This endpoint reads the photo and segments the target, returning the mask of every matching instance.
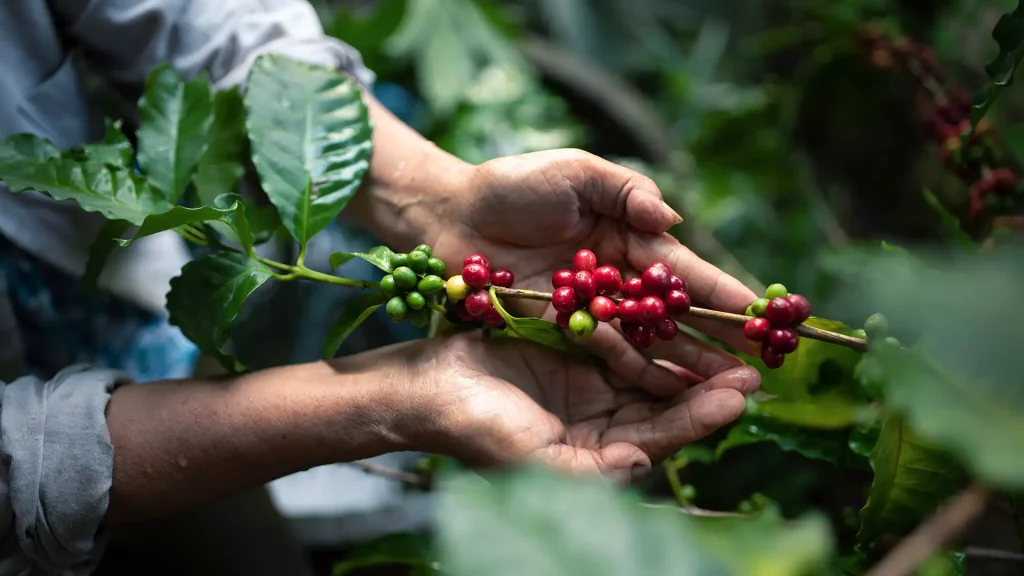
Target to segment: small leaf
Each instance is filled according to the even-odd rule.
[[[111,253],[120,246],[118,239],[132,226],[129,222],[122,220],[108,220],[101,228],[90,248],[89,255],[82,281],[84,287],[90,291],[96,290],[99,278]]]
[[[228,219],[231,224],[242,229],[238,230],[240,237],[243,233],[251,245],[252,239],[248,229],[248,225],[244,217],[244,207],[239,196],[227,194],[217,200],[223,204],[230,202],[232,203],[223,208],[211,206],[203,206],[195,208],[188,208],[181,206],[175,206],[167,212],[148,216],[135,234],[129,239],[124,240],[121,244],[126,247],[134,241],[154,234],[173,229],[189,224]]]
[[[345,555],[345,560],[334,565],[331,576],[346,576],[354,571],[373,566],[390,565],[402,565],[428,569],[427,573],[433,572],[432,567],[435,563],[433,559],[433,551],[429,539],[422,534],[404,533],[397,533],[383,536],[360,546]]]
[[[241,371],[243,367],[231,356],[223,351],[228,341],[230,325],[238,315],[245,301],[251,294],[271,277],[272,272],[268,267],[256,260],[245,255],[231,252],[222,252],[198,259],[185,265],[180,276],[172,279],[170,291],[167,296],[167,305],[171,324],[179,327],[184,335],[194,342],[202,351],[217,358],[226,369],[233,372]]]
[[[82,161],[89,161],[107,165],[116,168],[133,169],[133,161],[134,151],[130,142],[121,130],[121,121],[113,122],[107,118],[105,122],[106,130],[104,139],[98,142],[85,144],[79,149],[70,151],[68,157]]]
[[[360,88],[356,81],[332,68],[301,63],[276,54],[267,54],[259,56],[251,71],[244,100],[247,112],[247,128],[252,150],[252,158],[267,196],[279,212],[282,223],[296,241],[303,245],[336,218],[357,190],[368,167],[372,144],[371,126]]]
[[[926,202],[931,209],[939,216],[942,226],[949,238],[959,246],[971,250],[977,250],[976,245],[967,233],[961,228],[959,220],[946,209],[935,195],[929,188],[925,187],[923,193]]]
[[[930,444],[924,442],[909,429],[903,417],[896,413],[889,413],[883,422],[878,441],[870,456],[870,462],[875,474],[867,501],[861,512],[861,526],[857,536],[862,545],[869,546],[886,533],[902,535],[932,513],[958,490],[964,478],[962,470],[948,453]]]
[[[992,37],[998,45],[998,54],[985,68],[990,80],[978,96],[972,106],[971,115],[972,130],[963,136],[968,140],[975,128],[988,111],[1001,90],[1011,85],[1014,79],[1014,71],[1024,57],[1024,0],[1018,0],[1016,8],[1011,12],[1002,15],[993,29]]]
[[[210,205],[221,195],[235,192],[238,183],[246,172],[244,166],[248,144],[245,128],[245,110],[238,88],[233,88],[215,93],[213,104],[213,118],[209,133],[208,147],[198,161],[193,181],[200,204]]]
[[[852,378],[853,370],[860,358],[860,354],[848,348],[806,338],[801,338],[797,351],[787,355],[783,366],[773,370],[762,369],[762,387],[764,391],[782,398],[791,399],[809,398],[815,389],[825,387],[835,387],[853,390],[857,386]],[[853,333],[851,329],[841,322],[813,317],[805,322],[806,325],[849,335]],[[764,367],[759,358],[748,357],[748,362],[760,368]]]
[[[51,160],[59,160],[62,152],[48,140],[32,134],[16,134],[0,140],[0,166],[7,164],[44,163]]]
[[[780,421],[768,416],[744,414],[730,429],[727,435],[716,447],[716,457],[720,458],[729,450],[742,446],[765,442],[772,442],[785,451],[798,453],[807,458],[826,461],[839,466],[867,467],[866,460],[850,451],[848,444],[848,434],[839,431],[819,430],[810,429]]]
[[[777,398],[761,402],[751,402],[752,413],[770,417],[781,422],[809,428],[828,430],[848,428],[856,424],[869,424],[875,420],[878,411],[869,405],[849,397],[832,393],[818,396],[807,399],[793,400],[782,398]]]
[[[383,271],[389,273],[393,272],[393,267],[391,263],[391,259],[394,253],[389,247],[381,245],[372,248],[367,252],[354,252],[350,253],[342,252],[337,252],[331,255],[329,261],[333,270],[354,258],[360,258],[368,262]]]
[[[203,76],[188,82],[183,82],[176,71],[170,65],[162,65],[151,72],[147,79],[144,94],[139,101],[140,125],[137,131],[139,164],[152,183],[165,191],[167,199],[173,204],[182,196],[209,144],[208,136],[213,119],[211,88],[208,78]]]
[[[336,321],[332,324],[324,344],[323,359],[333,358],[344,341],[359,325],[389,299],[380,291],[373,291],[361,295],[355,298],[349,303]]]
[[[506,322],[505,328],[491,331],[491,333],[500,333],[506,336],[531,341],[546,347],[575,356],[584,357],[589,355],[585,348],[571,340],[558,325],[538,318],[516,318],[509,314],[504,308],[492,286],[489,293],[492,303]]]

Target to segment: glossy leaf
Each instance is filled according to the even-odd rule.
[[[247,127],[253,160],[265,192],[280,214],[282,223],[296,241],[303,244],[335,219],[357,190],[368,167],[372,144],[370,123],[360,88],[356,81],[332,68],[301,63],[276,54],[266,54],[258,58],[251,71],[244,100],[247,112]]]
[[[763,390],[779,397],[789,399],[809,398],[817,388],[825,387],[854,388],[855,384],[852,378],[853,370],[861,355],[849,348],[801,337],[797,351],[787,355],[783,366],[773,370],[765,370],[759,358],[748,358],[749,362],[761,369]],[[852,333],[852,329],[841,322],[819,318],[811,318],[804,324],[848,335]]]
[[[122,121],[112,121],[106,118],[105,123],[106,128],[103,140],[93,143],[89,143],[69,152],[68,157],[82,161],[89,161],[107,165],[116,168],[122,168],[133,169],[134,151],[130,142],[121,130]]]
[[[323,358],[328,359],[333,358],[344,341],[356,328],[389,299],[381,291],[373,291],[361,295],[350,301],[339,317],[332,325],[324,343]]]
[[[744,415],[730,428],[728,434],[716,447],[716,455],[719,459],[727,452],[738,447],[765,442],[772,442],[784,451],[795,452],[807,458],[826,461],[839,466],[867,467],[865,459],[851,451],[848,445],[849,434],[840,431],[816,430],[782,422],[768,416]]]
[[[391,258],[395,254],[389,247],[381,245],[372,248],[366,252],[337,252],[331,255],[329,260],[331,268],[335,269],[354,258],[359,258],[368,262],[386,273],[391,273],[394,267],[391,263]]]
[[[239,371],[244,368],[224,350],[229,338],[230,325],[238,315],[245,301],[251,294],[271,277],[271,270],[260,262],[243,254],[222,252],[198,259],[185,265],[180,276],[172,279],[170,291],[167,296],[167,305],[171,324],[179,327],[184,335],[194,342],[202,351],[216,358],[228,371]]]
[[[210,82],[205,75],[188,82],[183,82],[177,72],[169,65],[163,65],[152,71],[147,78],[144,94],[139,102],[140,125],[137,132],[139,164],[152,183],[164,191],[168,200],[173,204],[182,196],[209,144],[209,133],[213,118],[213,108]]]
[[[1024,0],[1018,0],[1016,8],[1012,11],[1001,16],[993,29],[992,37],[998,45],[998,54],[985,68],[989,80],[972,106],[971,115],[972,126],[977,126],[978,122],[984,117],[1001,91],[1013,83],[1015,70],[1024,56]],[[963,137],[970,138],[970,132]]]
[[[834,393],[804,399],[794,400],[778,398],[765,401],[748,403],[748,411],[754,414],[763,415],[781,422],[809,428],[827,430],[848,428],[856,424],[869,424],[876,419],[876,410],[869,405],[855,399]]]
[[[434,555],[429,539],[421,534],[405,533],[387,534],[360,546],[345,555],[345,560],[334,565],[331,576],[345,576],[363,568],[387,565],[402,565],[419,570],[420,574],[436,573]]]
[[[903,417],[896,413],[889,413],[883,422],[877,443],[870,455],[870,462],[875,474],[866,504],[861,511],[861,526],[857,536],[862,544],[869,546],[886,533],[902,535],[932,513],[958,490],[964,478],[961,468],[948,453],[921,440],[908,426]]]
[[[509,337],[531,341],[546,347],[576,356],[582,357],[587,355],[586,349],[571,340],[557,324],[536,318],[517,318],[507,312],[492,287],[490,291],[490,297],[493,304],[506,322],[506,326],[502,329],[491,331]]]
[[[466,475],[444,482],[439,501],[439,545],[443,570],[455,576],[497,576],[628,575],[721,576],[727,575],[792,576],[813,573],[823,565],[832,548],[827,521],[817,516],[788,522],[768,513],[748,518],[696,518],[682,514],[676,506],[642,506],[633,495],[623,495],[607,483],[589,479],[567,477],[532,468],[509,476],[484,480]]]
[[[126,247],[136,240],[165,231],[175,229],[188,224],[196,224],[209,221],[218,221],[229,217],[233,226],[237,226],[251,239],[244,216],[244,207],[238,195],[223,195],[226,197],[218,199],[223,204],[230,202],[226,207],[204,206],[193,208],[188,208],[181,206],[175,206],[167,212],[148,216],[136,232],[129,238],[122,240],[121,245]]]
[[[223,194],[233,193],[245,172],[244,164],[248,145],[245,129],[245,110],[240,93],[236,87],[218,92],[214,95],[212,117],[207,149],[198,161],[193,181],[199,201],[203,204],[212,205],[215,199]]]

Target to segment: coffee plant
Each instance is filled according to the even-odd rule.
[[[0,178],[12,193],[36,191],[102,215],[107,221],[91,249],[85,282],[94,285],[111,251],[153,234],[172,230],[199,247],[200,256],[184,267],[166,298],[172,324],[232,373],[247,370],[231,351],[231,327],[247,299],[267,282],[312,281],[361,292],[334,318],[322,354],[330,359],[356,327],[382,307],[392,321],[428,326],[435,337],[454,330],[484,330],[491,337],[524,340],[568,354],[586,356],[585,341],[601,323],[612,323],[638,350],[678,337],[684,318],[731,323],[744,332],[751,348],[736,352],[763,372],[763,394],[749,400],[747,412],[712,445],[689,445],[663,465],[676,503],[653,503],[601,483],[528,469],[483,481],[443,459],[431,459],[430,473],[441,473],[437,535],[430,544],[413,535],[389,535],[353,555],[336,573],[378,563],[405,563],[421,574],[751,574],[770,576],[825,574],[963,574],[965,556],[956,539],[992,498],[1016,497],[1024,488],[1024,393],[1017,377],[985,377],[977,359],[958,354],[957,344],[991,331],[991,316],[958,314],[949,304],[964,293],[962,279],[890,245],[883,260],[871,261],[889,281],[907,280],[898,323],[874,313],[858,328],[812,315],[811,301],[775,283],[741,315],[698,307],[688,295],[686,278],[663,263],[653,263],[636,278],[627,278],[586,249],[566,256],[566,268],[553,273],[551,293],[515,288],[515,271],[501,268],[484,254],[468,254],[462,262],[443,262],[424,244],[404,253],[386,246],[330,257],[333,268],[358,257],[384,272],[380,282],[315,271],[304,262],[308,242],[339,216],[362,183],[373,151],[372,127],[358,84],[332,70],[265,54],[254,63],[244,94],[235,89],[214,93],[207,78],[184,81],[168,66],[152,71],[139,104],[141,119],[134,148],[117,122],[108,122],[104,140],[65,151],[38,137],[22,133],[0,141]],[[885,31],[866,27],[862,35],[872,63],[887,69],[905,68],[921,76],[931,98],[922,108],[947,164],[971,182],[969,211],[953,221],[974,239],[982,239],[980,219],[989,210],[1010,210],[1004,198],[1020,194],[1019,180],[1000,162],[982,117],[1024,54],[1020,6],[996,27],[1001,54],[989,69],[993,82],[973,108],[958,92],[936,91],[942,74],[927,50]],[[755,493],[732,510],[706,510],[694,505],[698,490],[678,476],[687,467],[716,462],[732,450],[761,442],[873,478],[857,511],[837,520],[817,512],[786,519],[775,502]],[[507,303],[519,298],[552,302],[556,321],[513,316]],[[284,235],[300,247],[294,262],[278,262],[258,254],[257,246]],[[974,298],[999,300],[1008,285],[975,269],[970,278]],[[917,326],[939,336],[904,346],[893,336],[912,313]],[[251,161],[269,205],[236,193]]]

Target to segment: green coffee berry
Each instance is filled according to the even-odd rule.
[[[680,487],[680,494],[681,498],[687,501],[692,501],[696,496],[696,489],[692,484],[687,484]]]
[[[902,348],[900,341],[894,337],[890,336],[887,336],[882,339],[881,343],[882,345],[892,347],[897,349]]]
[[[395,296],[388,301],[386,308],[387,313],[392,321],[397,322],[404,320],[408,312],[408,308],[405,302],[401,296]]]
[[[867,334],[865,330],[861,329],[856,329],[852,331],[851,336],[855,337],[856,338],[867,339]]]
[[[752,311],[756,317],[764,317],[766,312],[767,306],[770,301],[766,298],[761,298],[752,303],[750,307]]]
[[[441,277],[445,277],[446,268],[444,262],[438,258],[432,257],[428,259],[427,266],[429,273]]]
[[[779,283],[776,283],[769,286],[766,291],[765,295],[768,300],[776,298],[783,298],[787,297],[788,292],[787,288],[783,285]]]
[[[380,288],[382,292],[386,297],[390,298],[396,294],[396,283],[393,275],[389,274],[384,276],[380,282]]]
[[[425,310],[413,310],[409,312],[408,319],[413,325],[421,328],[429,325],[430,321],[430,315],[429,311],[424,309]]]
[[[882,313],[875,313],[868,317],[864,325],[864,329],[869,340],[874,340],[882,338],[889,332],[889,324],[887,319]]]
[[[404,253],[396,253],[391,256],[390,262],[393,270],[399,267],[408,265],[408,254]]]
[[[417,287],[418,291],[426,295],[432,295],[440,293],[443,287],[443,281],[439,276],[433,275],[428,275],[420,280]]]
[[[420,292],[412,291],[405,295],[405,303],[413,310],[422,310],[426,303],[424,296]]]
[[[570,315],[569,324],[569,328],[573,335],[578,338],[586,338],[592,335],[596,329],[596,321],[592,315],[586,310],[577,310]]]
[[[409,290],[414,289],[418,281],[416,273],[409,267],[402,266],[395,269],[393,275],[397,287],[403,290]]]
[[[470,289],[463,279],[461,275],[457,275],[452,277],[445,283],[445,287],[448,298],[453,302],[463,300],[468,296]]]
[[[423,253],[427,255],[428,257],[432,255],[432,250],[430,246],[425,244],[420,244],[413,250],[418,251]]]
[[[748,306],[745,310],[744,314],[751,317],[755,316],[754,312],[753,311],[752,305],[748,305]]]
[[[408,254],[408,265],[412,270],[418,274],[421,274],[427,271],[429,256],[424,252],[417,250]]]

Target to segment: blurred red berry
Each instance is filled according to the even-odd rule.
[[[584,249],[577,252],[574,258],[574,269],[577,271],[594,271],[597,266],[597,259],[595,255],[592,251]]]
[[[771,323],[765,318],[753,318],[744,324],[744,333],[747,339],[757,342],[761,342],[767,339],[768,336],[771,329]]]
[[[572,287],[565,286],[556,289],[552,295],[552,304],[556,311],[570,313],[576,310],[577,306],[576,294]]]
[[[514,282],[514,275],[510,270],[504,269],[492,271],[490,279],[492,285],[502,287],[511,287]]]
[[[490,269],[490,262],[488,258],[483,255],[478,253],[474,253],[466,257],[464,261],[464,266],[471,264],[479,264],[485,268]]]
[[[642,288],[645,295],[654,296],[662,296],[671,288],[672,274],[668,266],[662,263],[657,263],[648,267],[642,274]]]
[[[768,339],[768,343],[771,349],[778,353],[785,354],[792,352],[797,348],[799,341],[799,337],[796,331],[791,328],[775,328],[770,331]]]
[[[769,302],[764,316],[775,326],[788,326],[792,324],[795,316],[794,308],[786,298],[774,298]]]
[[[552,284],[554,288],[558,288],[572,285],[575,274],[572,270],[563,270],[556,271],[552,278]]]
[[[581,302],[589,302],[597,293],[597,287],[592,272],[584,270],[578,270],[574,276],[573,285],[577,299]]]
[[[681,276],[677,275],[672,275],[671,280],[670,289],[675,290],[686,291],[687,287],[687,283]]]
[[[466,308],[466,304],[465,300],[460,300],[455,303],[455,309],[457,317],[462,321],[467,322],[471,322],[477,319],[471,314],[470,314]]]
[[[607,265],[597,268],[593,273],[597,288],[598,295],[611,295],[620,291],[622,287],[622,278],[618,269],[613,266]]]
[[[669,318],[665,318],[656,326],[656,336],[661,339],[668,341],[674,339],[678,333],[678,326],[675,320]]]
[[[642,286],[642,282],[641,278],[634,278],[625,282],[622,289],[623,292],[626,297],[638,300],[645,295]]]
[[[635,325],[630,327],[627,338],[634,347],[641,350],[649,348],[654,344],[656,336],[655,328],[642,325]]]
[[[556,323],[564,329],[569,327],[569,321],[571,317],[573,312],[569,311],[558,311],[556,315]]]
[[[665,304],[661,299],[656,296],[645,296],[639,303],[638,309],[641,323],[648,326],[655,326],[663,320],[666,316],[666,309]]]
[[[465,307],[469,314],[475,317],[480,317],[487,313],[492,307],[489,293],[485,290],[480,289],[473,292],[468,295],[465,301]]]
[[[487,285],[490,276],[489,269],[478,263],[470,263],[463,268],[462,276],[465,283],[472,288],[482,288]]]
[[[768,368],[773,369],[781,367],[783,364],[785,359],[785,355],[774,350],[767,344],[763,344],[761,350],[761,359]]]
[[[617,306],[615,302],[606,296],[596,296],[590,301],[589,308],[591,315],[599,321],[604,322],[609,322],[617,315]]]
[[[787,298],[794,312],[794,318],[793,323],[798,324],[807,320],[811,315],[812,310],[811,305],[805,297],[799,294],[790,294]]]
[[[669,316],[678,316],[689,312],[691,305],[691,298],[686,292],[679,290],[670,290],[665,296],[664,300],[666,311]]]
[[[483,314],[483,320],[486,325],[497,328],[502,327],[505,323],[504,319],[498,311],[492,306]]]
[[[632,299],[624,299],[619,302],[617,308],[617,316],[621,319],[623,323],[640,323],[639,306],[639,301]]]

